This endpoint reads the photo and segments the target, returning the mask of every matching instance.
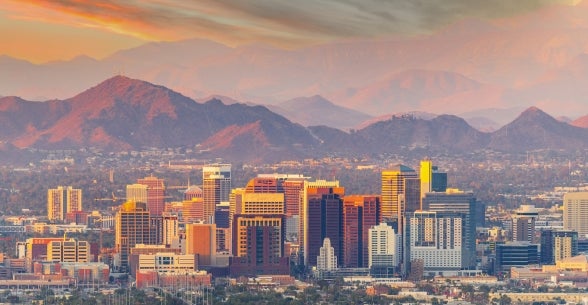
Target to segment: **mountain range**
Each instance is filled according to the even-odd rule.
[[[574,119],[585,110],[584,96],[588,96],[588,20],[588,0],[574,6],[550,5],[529,13],[493,20],[465,19],[434,33],[408,37],[398,36],[376,39],[339,41],[296,49],[285,49],[259,44],[230,47],[207,40],[192,40],[152,43],[121,51],[102,59],[81,56],[65,61],[36,64],[0,55],[0,96],[19,96],[27,100],[66,99],[117,73],[159,84],[196,100],[213,95],[223,95],[241,101],[264,105],[304,125],[320,123],[313,119],[294,116],[286,101],[321,97],[339,107],[348,108],[349,122],[356,122],[361,114],[373,117],[412,111],[459,115],[471,121],[464,114],[489,109],[525,109],[536,106],[556,116],[564,115]],[[484,130],[496,130],[505,123],[504,118],[485,111],[485,117],[473,116]],[[330,126],[351,129],[351,124],[335,126],[331,121]]]
[[[472,127],[463,119],[454,115],[425,116],[408,113],[377,120],[359,129],[347,131],[327,126],[303,126],[263,106],[234,103],[227,105],[217,98],[201,103],[162,86],[122,76],[115,76],[68,99],[34,102],[15,97],[0,97],[0,141],[4,150],[28,148],[49,149],[76,149],[86,147],[96,147],[108,151],[122,151],[148,148],[185,147],[201,151],[204,156],[222,157],[232,161],[265,162],[306,158],[330,154],[352,155],[402,151],[418,148],[434,152],[464,152],[486,149],[508,152],[522,152],[540,149],[563,149],[572,150],[588,148],[588,128],[580,127],[585,118],[578,119],[570,124],[557,120],[536,107],[527,108],[516,119],[493,132],[483,132]],[[319,97],[314,97],[309,100],[294,100],[288,103],[310,112],[319,111],[331,106]]]

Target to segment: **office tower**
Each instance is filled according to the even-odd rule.
[[[236,188],[232,190],[231,191],[229,201],[229,222],[232,226],[234,218],[234,215],[238,214],[242,211],[243,195],[244,193],[245,195],[245,189],[243,188]]]
[[[211,223],[213,218],[216,207],[221,202],[229,201],[229,196],[231,192],[231,164],[215,164],[203,167],[203,186],[204,212],[205,221]]]
[[[562,231],[546,230],[541,232],[541,243],[540,247],[541,251],[541,263],[549,265],[555,264],[560,260],[578,255],[578,233],[574,231]]]
[[[263,274],[289,274],[289,258],[284,256],[285,224],[283,214],[269,215],[254,215],[236,214],[233,223],[233,245],[232,247],[233,257],[230,264],[230,272],[232,276],[237,276],[241,275],[252,276]]]
[[[310,266],[316,266],[316,259],[318,255],[324,239],[328,237],[335,251],[335,255],[339,258],[343,258],[343,201],[340,195],[336,192],[338,188],[330,188],[326,194],[324,189],[308,189],[309,193],[307,203],[307,233],[305,237],[304,250],[305,265]]]
[[[203,198],[203,192],[201,188],[197,186],[190,186],[184,193],[184,200],[190,200],[193,198]]]
[[[167,246],[171,246],[174,241],[178,239],[179,235],[178,215],[167,213],[162,214],[162,244]]]
[[[588,192],[575,192],[571,193],[564,194],[563,200],[564,212],[563,214],[564,230],[572,230],[578,232],[580,239],[586,239],[588,236]]]
[[[189,200],[182,201],[181,211],[182,221],[184,223],[204,222],[204,207],[203,198],[194,197]]]
[[[139,203],[143,203],[147,204],[147,190],[148,186],[143,184],[131,184],[126,186],[126,200],[129,201],[133,201]]]
[[[60,186],[56,189],[49,189],[47,198],[48,206],[47,205],[48,213],[48,221],[60,221],[64,219],[65,202],[63,186]]]
[[[229,212],[230,206],[229,202],[222,202],[221,204],[217,205],[217,207],[215,211],[214,221],[218,229],[219,228],[226,228],[226,229],[230,228],[229,216]]]
[[[70,186],[68,186],[66,190],[66,213],[73,213],[82,211],[82,190],[80,189],[74,189]]]
[[[443,172],[439,172],[438,167],[436,166],[432,166],[432,172],[431,191],[434,192],[446,192],[447,188],[447,173]]]
[[[153,176],[149,176],[142,179],[138,179],[137,184],[147,185],[147,201],[146,201],[149,212],[152,216],[161,216],[165,206],[164,202],[165,196],[165,189],[164,180],[157,178]]]
[[[216,232],[217,232],[215,224],[186,224],[186,247],[185,254],[199,254],[199,265],[209,266],[215,264],[215,256],[217,251]]]
[[[149,244],[147,245],[157,244],[157,229],[152,227],[151,217],[145,203],[129,201],[122,205],[115,217],[115,245],[116,251],[120,257],[120,271],[125,273],[128,269],[128,261],[130,249],[137,244]]]
[[[353,195],[351,196],[344,196],[343,201],[343,257],[339,258],[343,266],[349,268],[357,268],[368,267],[369,256],[368,245],[369,230],[380,222],[380,198],[376,195]]]
[[[254,214],[258,215],[265,214],[284,214],[284,193],[249,193],[245,192],[242,196],[242,200],[241,209],[236,211],[237,214]]]
[[[278,183],[278,179],[273,177],[255,177],[257,178],[250,179],[247,184],[245,190],[246,193],[278,193],[278,192],[282,193],[281,184]]]
[[[302,193],[304,188],[304,181],[309,178],[302,175],[296,174],[259,174],[257,178],[269,178],[276,179],[278,184],[277,189],[278,192],[284,193],[285,213],[287,218],[300,214],[299,210],[300,210],[302,198],[303,197]]]
[[[382,194],[381,199],[381,215],[383,219],[390,220],[394,220],[398,223],[401,210],[402,198],[405,193],[405,179],[409,178],[413,178],[417,179],[417,173],[412,169],[406,166],[398,164],[389,169],[382,171],[382,183],[381,190]],[[419,199],[420,197],[420,190],[419,192]]]
[[[323,246],[319,249],[319,255],[317,258],[317,270],[322,271],[328,271],[337,269],[337,258],[334,249],[331,245],[329,238],[325,238],[323,242]]]
[[[65,220],[67,213],[72,213],[82,211],[82,193],[81,189],[73,189],[70,185],[66,188],[59,186],[55,189],[48,189],[47,203],[48,213],[48,219],[51,221],[61,221]]]
[[[494,270],[496,274],[504,272],[507,273],[511,271],[511,267],[518,267],[539,264],[539,245],[526,242],[508,242],[510,243],[496,245],[496,258]]]
[[[432,166],[432,161],[427,159],[428,160],[422,160],[420,163],[420,172],[419,176],[421,184],[421,198],[424,198],[426,193],[428,193],[432,191],[432,179],[433,181],[432,173],[433,175]]]
[[[64,240],[52,241],[47,245],[47,260],[54,262],[83,262],[85,263],[90,262],[90,244],[86,241],[79,241],[72,239],[62,239]]]
[[[304,188],[303,186],[301,205],[299,219],[300,220],[299,227],[298,241],[300,246],[300,255],[303,259],[302,263],[306,265],[308,262],[308,244],[306,241],[309,234],[309,227],[308,229],[309,220],[307,216],[309,207],[308,205],[309,196],[314,196],[322,194],[336,194],[341,197],[344,196],[344,188],[339,186],[339,181],[315,180],[317,181],[304,181]],[[317,252],[320,245],[325,236],[320,239],[317,249]],[[315,258],[319,254],[314,254]],[[314,261],[312,257],[309,258]],[[332,237],[331,240],[333,242]]]
[[[538,212],[534,205],[521,205],[519,209],[516,211],[514,216],[512,220],[512,241],[527,241],[533,244],[535,236],[535,222],[538,217]]]
[[[408,242],[408,247],[404,251],[409,250],[410,261],[418,260],[423,261],[424,272],[435,275],[440,273],[452,271],[457,271],[467,267],[463,260],[463,244],[465,235],[463,231],[464,215],[459,213],[447,212],[418,211],[408,215],[407,220],[410,224],[406,231]]]
[[[423,210],[437,212],[451,212],[460,213],[465,216],[465,222],[463,228],[465,234],[465,238],[463,242],[465,247],[463,255],[464,261],[464,268],[473,269],[476,267],[476,224],[474,220],[474,216],[477,208],[476,199],[472,192],[465,192],[455,189],[449,189],[443,193],[427,193],[423,201]]]
[[[385,223],[381,223],[369,229],[368,234],[368,252],[369,260],[368,265],[371,274],[377,277],[386,277],[392,275],[400,263],[401,249],[400,244],[397,236],[393,228]]]

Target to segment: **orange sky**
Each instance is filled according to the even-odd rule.
[[[485,1],[457,0],[432,1],[428,0],[392,0],[385,2],[374,0],[359,0],[355,1],[329,0],[322,1],[308,0],[257,0],[253,1],[229,0],[154,0],[134,1],[112,0],[93,1],[89,0],[30,0],[26,1],[5,0],[0,3],[0,54],[39,63],[56,60],[66,60],[82,54],[101,59],[118,50],[131,48],[150,41],[165,41],[198,38],[208,39],[232,46],[254,42],[262,42],[289,48],[347,38],[367,38],[394,35],[411,35],[431,32],[456,20],[467,17],[484,18],[494,18],[523,13],[554,3],[574,4],[578,0],[507,0]]]

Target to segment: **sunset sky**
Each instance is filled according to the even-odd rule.
[[[66,60],[82,54],[97,58],[102,58],[118,50],[134,47],[150,41],[170,41],[194,38],[208,39],[232,46],[256,42],[266,43],[285,48],[293,48],[340,39],[384,37],[395,35],[415,35],[432,32],[461,18],[474,18],[495,19],[529,12],[547,5],[558,4],[573,5],[577,0],[495,0],[491,1],[455,0],[434,1],[428,0],[322,0],[300,0],[296,1],[268,0],[201,0],[195,1],[173,0],[112,0],[96,1],[74,0],[33,0],[23,1],[3,0],[0,5],[0,54],[39,63],[56,60]]]

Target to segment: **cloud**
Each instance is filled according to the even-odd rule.
[[[231,45],[260,41],[286,46],[294,46],[345,38],[367,38],[394,35],[409,35],[429,33],[463,18],[497,18],[524,13],[552,4],[572,4],[572,0],[370,0],[203,0],[196,1],[166,0],[133,1],[113,0],[94,1],[88,0],[29,0],[28,3],[45,11],[50,10],[69,17],[69,20],[58,22],[69,22],[74,26],[96,27],[121,34],[129,35],[148,40],[175,40],[191,38],[205,38]],[[43,18],[39,13],[19,11],[29,18]]]

